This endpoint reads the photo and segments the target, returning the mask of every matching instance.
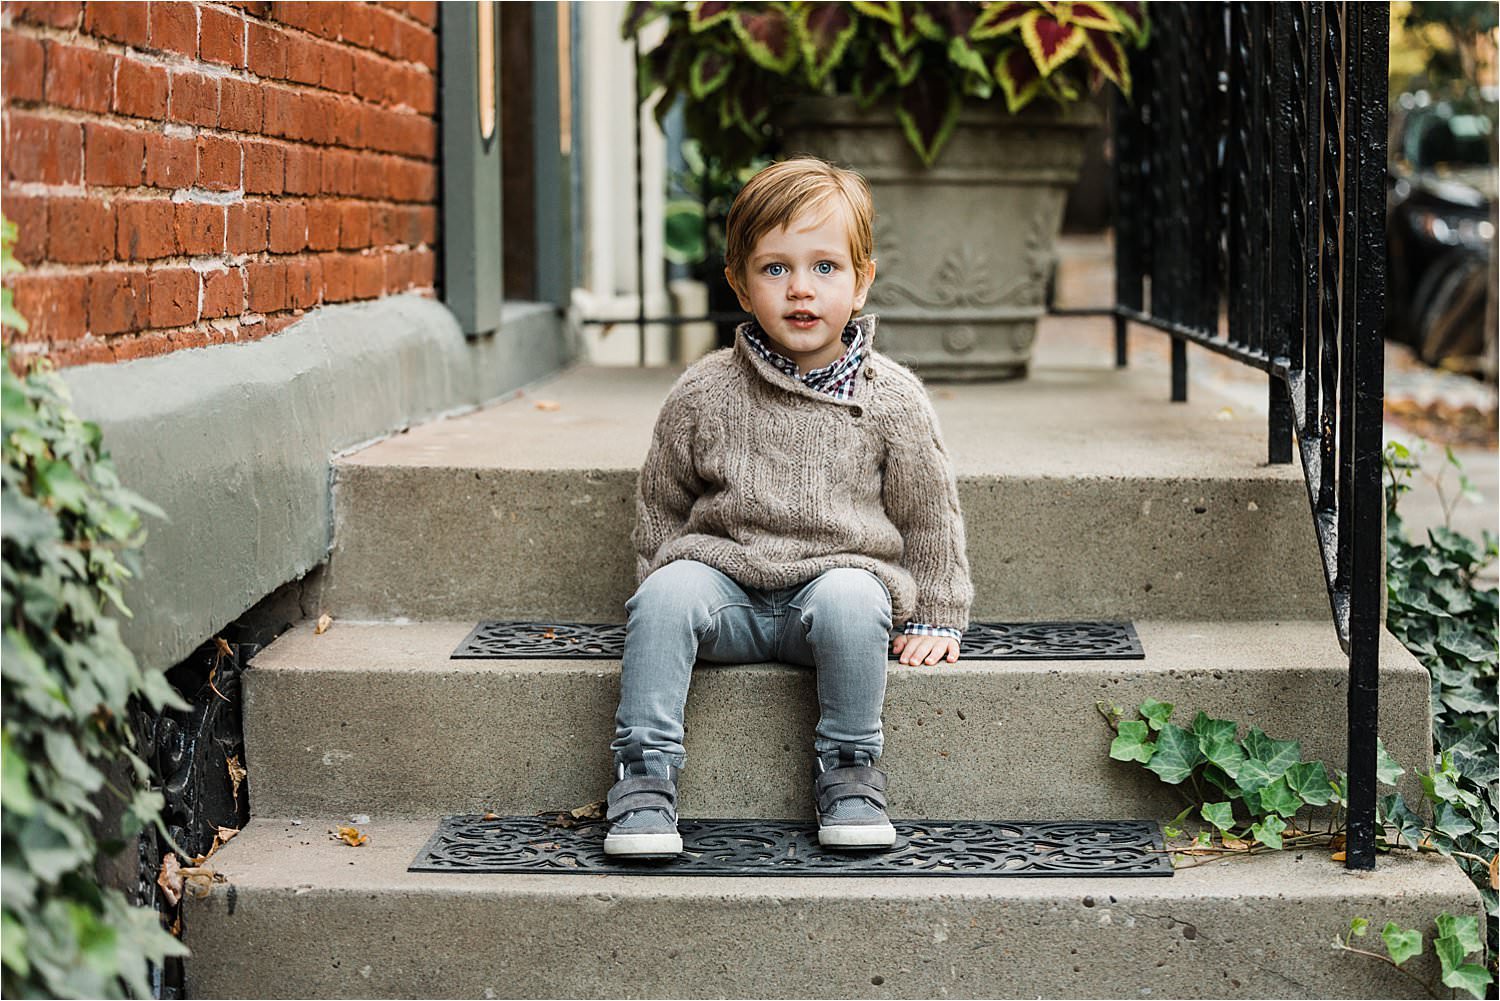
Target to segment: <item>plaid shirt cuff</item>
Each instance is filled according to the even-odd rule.
[[[934,626],[922,623],[908,622],[904,629],[904,635],[926,635],[939,636],[961,641],[962,634],[960,630],[950,627]]]

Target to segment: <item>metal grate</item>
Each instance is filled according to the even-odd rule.
[[[1073,622],[972,623],[961,640],[961,658],[976,660],[1014,660],[1035,659],[1060,660],[1139,659],[1145,656],[1132,622],[1079,621]],[[600,624],[492,621],[479,623],[452,654],[450,659],[598,658],[615,659],[622,657],[626,627],[621,624]]]
[[[1117,876],[1171,876],[1172,869],[1157,823],[1144,821],[1055,822],[896,821],[896,846],[884,852],[840,853],[818,846],[815,824],[797,821],[701,819],[679,821],[685,853],[669,859],[625,861],[611,859],[602,852],[607,825],[601,820],[564,828],[548,817],[509,817],[486,820],[473,815],[448,816],[409,867],[409,872],[642,874],[684,876],[993,876],[998,877]]]

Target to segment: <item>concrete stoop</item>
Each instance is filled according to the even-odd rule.
[[[1168,878],[767,878],[409,874],[405,869],[445,813],[533,814],[579,807],[606,795],[619,660],[449,660],[450,653],[479,619],[620,622],[633,584],[633,490],[658,408],[677,370],[578,367],[499,405],[413,429],[335,463],[333,544],[322,602],[335,621],[322,636],[304,622],[259,653],[242,679],[252,822],[212,860],[229,882],[184,905],[190,997],[1410,997],[1423,989],[1386,965],[1330,947],[1355,915],[1427,929],[1439,911],[1478,913],[1476,892],[1453,863],[1403,854],[1357,875],[1313,851],[1183,869]],[[1110,760],[1101,700],[1131,710],[1147,697],[1176,703],[1184,723],[1198,710],[1302,742],[1305,757],[1344,766],[1348,665],[1335,640],[1300,468],[1265,466],[1264,420],[1197,386],[1190,404],[1168,404],[1160,374],[1109,368],[1107,322],[1048,319],[1031,379],[1001,386],[929,386],[959,478],[979,620],[1133,619],[1145,660],[967,662],[935,668],[891,667],[884,718],[894,817],[1009,820],[1171,818],[1183,803],[1140,766]],[[683,815],[791,819],[809,816],[809,744],[817,710],[811,671],[786,664],[699,667],[688,704]],[[1389,749],[1413,770],[1430,760],[1428,673],[1389,636],[1382,650],[1380,729]],[[1099,343],[1076,357],[1049,347],[1049,330],[1097,330]],[[326,833],[358,814],[371,842],[351,849]]]
[[[1044,997],[1387,998],[1427,996],[1421,987],[1382,962],[1334,950],[1331,944],[1355,915],[1426,929],[1439,911],[1462,905],[1474,892],[1460,872],[1442,859],[1409,855],[1385,860],[1374,873],[1348,873],[1321,853],[1291,853],[1184,869],[1167,878],[759,878],[586,875],[466,875],[410,873],[405,869],[434,829],[431,821],[376,818],[361,828],[371,840],[357,849],[332,840],[326,831],[348,818],[310,817],[291,820],[259,816],[215,858],[230,883],[188,903],[185,940],[200,959],[187,965],[190,997],[551,997],[555,998],[704,997]],[[1421,977],[1435,979],[1429,956],[1407,965]]]
[[[976,598],[973,615],[981,619],[1109,618],[1257,619],[1324,618],[1330,613],[1300,466],[1266,466],[1263,421],[1222,418],[1233,410],[1204,391],[1188,404],[1168,403],[1155,377],[1097,367],[1039,369],[1023,384],[929,386],[958,477]],[[678,373],[671,369],[603,369],[584,366],[567,371],[532,393],[463,417],[423,426],[344,458],[335,465],[335,534],[326,601],[339,614],[366,619],[560,618],[578,621],[618,621],[635,584],[631,544],[636,476],[648,449],[654,414]]]
[[[324,635],[303,623],[256,657],[244,678],[246,743],[253,815],[292,816],[333,812],[426,816],[465,812],[519,814],[566,809],[602,799],[611,780],[608,745],[618,696],[619,660],[449,660],[473,623],[361,623],[336,620]],[[1176,791],[1139,766],[1108,759],[1110,733],[1095,705],[1102,699],[1132,712],[1147,697],[1176,703],[1186,724],[1198,710],[1302,742],[1305,757],[1344,767],[1347,675],[1331,626],[1321,622],[1147,622],[1136,624],[1146,659],[1106,661],[961,661],[954,666],[890,668],[884,717],[894,811],[911,818],[1020,820],[1173,817],[1182,807]],[[689,761],[681,779],[682,812],[689,816],[792,818],[810,816],[808,779],[816,703],[812,671],[787,664],[704,665],[695,671],[686,720]],[[1391,638],[1383,649],[1381,727],[1392,753],[1412,767],[1425,767],[1431,753],[1427,726],[1428,674]]]

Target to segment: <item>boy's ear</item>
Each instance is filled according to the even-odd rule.
[[[855,311],[863,308],[870,289],[873,284],[877,264],[873,257],[869,263],[868,267],[859,282],[854,299],[853,304]]]
[[[752,312],[751,304],[745,293],[741,289],[735,275],[729,267],[725,267],[724,273],[726,280],[735,294],[742,309],[748,312]]]

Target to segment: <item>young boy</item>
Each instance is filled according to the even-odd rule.
[[[663,405],[639,482],[636,532],[638,589],[627,603],[627,628],[613,750],[618,780],[608,795],[606,852],[614,856],[669,855],[683,849],[676,825],[676,775],[684,763],[683,714],[694,660],[740,663],[774,660],[815,667],[820,714],[814,741],[814,793],[821,845],[860,849],[889,847],[896,837],[886,810],[886,775],[873,766],[882,751],[881,717],[892,623],[905,624],[891,647],[903,664],[955,663],[973,595],[954,475],[925,388],[913,373],[874,350],[875,316],[858,316],[875,275],[871,196],[861,176],[809,157],[778,162],[756,174],[737,197],[727,221],[726,276],[753,320],[738,327],[736,344],[699,360],[678,379]]]

